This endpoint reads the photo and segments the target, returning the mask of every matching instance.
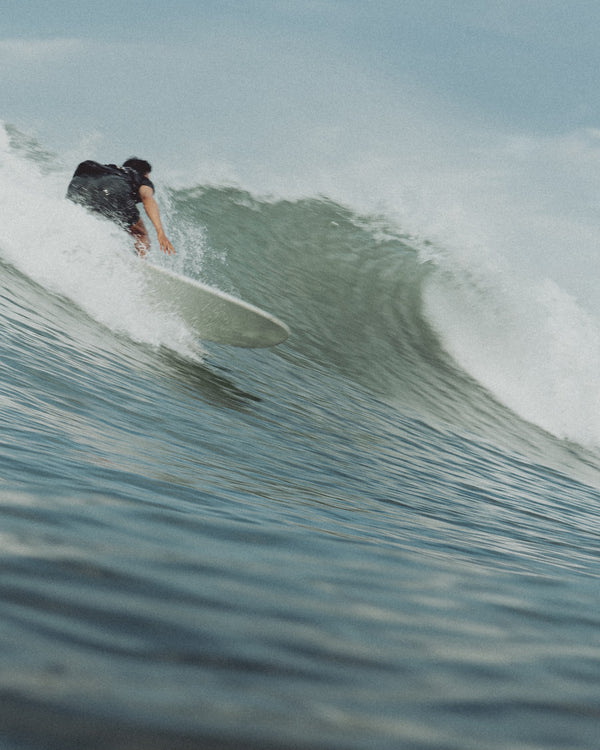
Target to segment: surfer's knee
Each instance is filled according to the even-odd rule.
[[[139,256],[144,256],[150,247],[150,238],[147,230],[141,218],[136,223],[128,227],[129,233],[133,236],[134,240],[135,249]]]

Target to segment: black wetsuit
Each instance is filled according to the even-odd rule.
[[[118,167],[112,164],[103,165],[93,161],[83,161],[77,168],[68,187],[67,196],[70,200],[106,217],[123,227],[129,228],[141,218],[136,204],[142,201],[138,190],[144,184],[154,189],[153,183],[146,177],[128,167]]]

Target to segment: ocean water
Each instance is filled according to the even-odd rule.
[[[406,225],[396,212],[368,210],[317,191],[280,196],[216,180],[186,185],[157,181],[159,201],[178,255],[154,260],[255,303],[284,320],[293,331],[287,343],[270,350],[241,350],[199,342],[179,319],[148,301],[126,236],[63,199],[71,165],[7,125],[0,132],[0,419],[0,749],[9,750],[236,748],[481,750],[596,749],[600,735],[600,506],[599,325],[593,305],[573,295],[568,276],[538,275],[492,253],[478,255],[426,219]]]

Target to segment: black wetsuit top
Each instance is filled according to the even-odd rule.
[[[103,165],[93,161],[86,161],[79,164],[68,187],[67,197],[74,202],[83,205],[94,212],[99,213],[125,228],[129,228],[141,218],[136,204],[142,200],[138,190],[144,184],[154,189],[153,183],[146,177],[130,168],[113,165]]]

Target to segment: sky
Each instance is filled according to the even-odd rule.
[[[188,163],[190,159],[212,158],[223,163],[265,158],[276,149],[279,158],[300,143],[299,153],[335,150],[340,133],[351,140],[344,147],[371,148],[369,140],[386,141],[398,127],[420,129],[427,120],[450,123],[452,128],[550,134],[600,126],[600,97],[596,77],[600,66],[600,4],[593,0],[377,0],[203,0],[74,2],[70,0],[0,0],[0,118],[36,135],[51,148],[149,150],[159,159]]]

